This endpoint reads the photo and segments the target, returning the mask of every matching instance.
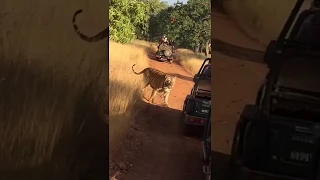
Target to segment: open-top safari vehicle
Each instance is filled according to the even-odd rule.
[[[269,67],[269,71],[265,81],[258,93],[255,105],[246,105],[236,126],[233,142],[229,167],[228,179],[244,180],[266,178],[296,180],[315,180],[320,179],[320,120],[320,85],[319,81],[320,73],[320,54],[319,47],[297,41],[295,35],[296,29],[301,28],[303,20],[299,18],[307,18],[306,13],[301,14],[295,24],[294,21],[304,0],[297,0],[296,4],[293,9],[284,27],[277,40],[271,42],[265,54],[265,60]],[[310,10],[310,15],[318,12]],[[293,24],[291,34],[289,32]]]
[[[208,118],[204,125],[204,129],[202,139],[202,148],[203,146],[202,157],[201,155],[204,164],[203,167],[203,171],[205,176],[205,180],[211,180],[211,111],[210,109]]]
[[[174,44],[173,40],[169,40],[169,43],[167,44],[164,43],[159,45],[159,48],[156,53],[156,56],[155,56],[157,60],[162,61],[169,61],[167,62],[172,63],[174,59],[174,52],[175,54]]]
[[[193,126],[203,126],[207,120],[207,118],[209,115],[209,111],[211,107],[211,66],[210,61],[211,63],[211,58],[205,59],[198,72],[193,79],[194,83],[195,83],[191,91],[190,95],[187,96],[184,102],[182,114],[182,120],[183,132],[187,135]]]

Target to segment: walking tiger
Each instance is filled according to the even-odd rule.
[[[164,94],[164,102],[165,106],[168,106],[168,100],[170,92],[174,85],[175,84],[176,76],[172,76],[164,73],[156,69],[152,68],[146,68],[140,72],[135,72],[134,68],[135,64],[133,64],[132,69],[133,72],[137,75],[143,74],[144,80],[143,92],[148,85],[150,85],[152,89],[152,93],[150,98],[148,101],[152,103],[154,102],[154,99],[158,91],[159,92],[163,92]]]

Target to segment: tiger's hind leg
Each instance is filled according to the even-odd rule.
[[[149,102],[154,103],[154,99],[156,96],[157,92],[158,91],[153,89],[150,97]]]
[[[144,99],[148,99],[146,98],[145,98],[144,94],[145,90],[149,84],[147,84],[143,86],[142,91],[142,98]]]

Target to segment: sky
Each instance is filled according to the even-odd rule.
[[[161,0],[164,1],[168,2],[169,5],[172,5],[178,1],[176,0]],[[181,2],[185,3],[189,0],[179,0],[180,2],[183,1]]]

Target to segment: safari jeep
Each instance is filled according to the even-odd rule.
[[[320,179],[320,116],[320,85],[319,81],[320,73],[320,48],[295,41],[294,36],[287,36],[304,0],[298,0],[292,11],[278,39],[271,42],[265,54],[265,60],[269,68],[269,72],[264,82],[259,91],[255,104],[246,105],[241,114],[235,130],[228,173],[228,179],[237,180],[244,180],[265,178],[266,179],[307,180],[315,180]],[[292,29],[300,28],[302,20],[298,20]]]
[[[182,114],[182,124],[183,134],[187,134],[192,130],[194,126],[203,126],[206,122],[209,115],[209,112],[211,108],[211,66],[210,64],[211,58],[204,59],[204,61],[199,71],[195,76],[193,80],[195,84],[191,91],[190,95],[187,96],[184,102]]]
[[[168,45],[166,44],[162,44],[159,46],[159,50],[156,52],[156,56],[155,56],[157,60],[162,61],[168,61],[166,62],[172,63],[174,59],[174,51],[175,53],[173,42],[174,41],[170,40]]]

